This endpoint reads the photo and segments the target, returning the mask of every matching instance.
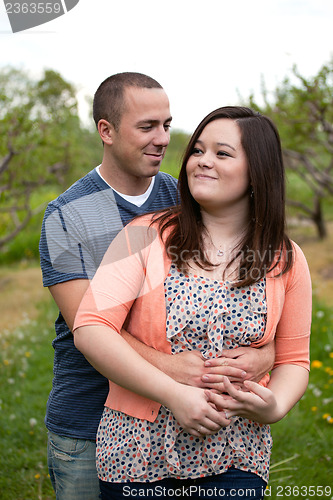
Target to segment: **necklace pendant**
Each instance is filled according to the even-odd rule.
[[[217,256],[220,257],[222,257],[224,255],[224,251],[223,251],[219,249],[217,252]]]

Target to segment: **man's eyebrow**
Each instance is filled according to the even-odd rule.
[[[154,119],[145,119],[140,121],[139,120],[138,125],[140,125],[151,124],[151,125],[160,123],[160,120]],[[172,117],[170,115],[170,117],[166,119],[163,123],[168,123],[172,121]]]

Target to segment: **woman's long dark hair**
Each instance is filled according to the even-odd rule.
[[[244,286],[256,283],[283,260],[283,266],[279,268],[278,275],[286,272],[292,267],[292,244],[285,232],[285,178],[280,139],[277,129],[270,119],[248,108],[228,106],[217,109],[206,116],[197,127],[191,138],[184,154],[178,182],[180,205],[156,217],[162,236],[167,229],[171,229],[165,241],[167,253],[180,269],[187,271],[189,260],[194,260],[198,266],[204,269],[212,268],[213,264],[205,256],[202,237],[205,229],[202,220],[200,206],[194,199],[189,191],[186,169],[187,162],[192,154],[196,143],[204,128],[212,121],[223,118],[231,119],[237,123],[241,132],[241,142],[247,158],[249,173],[251,194],[249,204],[249,219],[243,239],[237,249],[237,254],[227,267],[238,257],[240,262],[237,286]]]

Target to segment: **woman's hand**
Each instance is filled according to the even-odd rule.
[[[201,437],[205,435],[214,434],[222,428],[230,424],[230,419],[225,418],[225,414],[217,410],[214,404],[210,403],[210,391],[177,383],[177,388],[168,399],[168,403],[166,405],[171,411],[178,422],[185,431],[195,436]]]
[[[216,394],[210,391],[205,391],[208,401],[215,405],[216,408],[223,412],[229,418],[235,416],[243,417],[260,423],[267,424],[275,422],[281,418],[276,397],[271,390],[251,381],[244,381],[242,388],[238,389],[225,377],[224,383],[225,391],[229,394],[225,395]]]

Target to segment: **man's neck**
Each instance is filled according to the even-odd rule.
[[[113,189],[122,194],[130,196],[139,196],[147,191],[152,181],[152,177],[146,177],[124,176],[117,173],[112,174],[108,168],[102,163],[100,167],[99,172],[102,177]]]

